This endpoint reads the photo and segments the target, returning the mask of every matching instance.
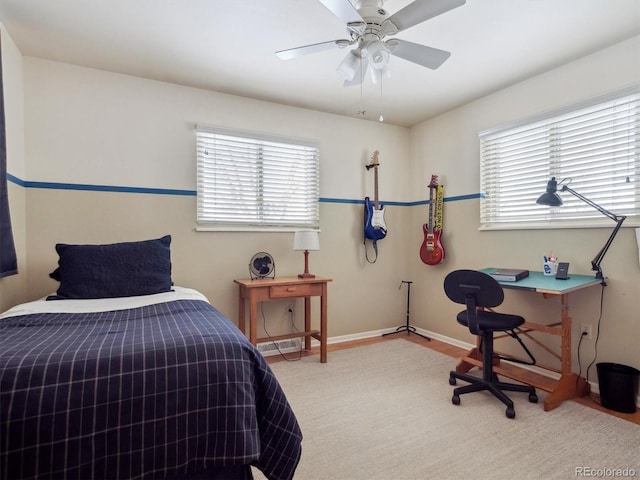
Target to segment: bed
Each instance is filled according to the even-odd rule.
[[[302,433],[284,393],[265,360],[238,329],[198,291],[166,284],[159,293],[110,297],[103,291],[79,298],[69,297],[65,257],[61,254],[58,275],[62,284],[54,296],[17,306],[0,315],[0,478],[138,479],[157,478],[252,478],[251,465],[261,470],[268,479],[291,479],[300,460]],[[97,254],[98,264],[106,260]],[[153,283],[136,279],[141,284]]]

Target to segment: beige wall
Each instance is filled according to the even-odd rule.
[[[588,263],[609,234],[603,229],[478,232],[478,199],[445,202],[445,244],[448,256],[443,264],[430,268],[420,262],[418,255],[427,206],[387,205],[386,218],[390,233],[381,243],[378,263],[366,263],[362,241],[362,206],[351,202],[372,194],[372,173],[363,169],[373,150],[380,150],[380,199],[403,203],[427,199],[430,174],[439,174],[447,197],[478,193],[478,131],[613,90],[639,80],[637,61],[640,39],[636,38],[479,100],[410,129],[342,117],[32,58],[24,57],[25,176],[27,181],[189,190],[195,190],[194,124],[200,123],[316,140],[321,146],[321,197],[330,200],[321,202],[321,250],[310,254],[310,271],[334,279],[329,292],[329,335],[333,337],[355,335],[396,326],[404,322],[406,292],[397,288],[403,279],[415,281],[412,291],[412,323],[438,335],[460,341],[472,340],[453,320],[457,308],[443,296],[442,281],[447,272],[457,268],[497,265],[539,269],[540,254],[550,248],[571,265],[571,272],[589,274]],[[218,308],[233,319],[237,316],[237,292],[232,279],[248,276],[247,264],[252,254],[266,249],[275,257],[277,276],[301,272],[303,254],[291,251],[292,233],[195,232],[195,196],[106,192],[14,187],[12,196],[24,196],[26,208],[16,221],[24,224],[29,263],[20,276],[28,278],[27,299],[33,299],[53,291],[57,285],[46,275],[56,267],[55,243],[103,243],[151,238],[169,233],[173,236],[172,255],[175,283],[203,291]],[[619,235],[602,265],[610,280],[606,289],[598,359],[640,366],[637,347],[640,272],[632,229],[626,228]],[[526,294],[509,295],[504,309],[555,318],[558,306],[549,301],[539,302]],[[599,289],[572,295],[574,320],[598,324]],[[270,334],[289,329],[284,302],[265,305],[265,317]],[[583,369],[592,356],[593,342],[582,345]]]
[[[380,198],[406,202],[410,197],[405,181],[410,167],[409,129],[299,109],[31,58],[24,58],[27,176],[30,181],[190,190],[196,190],[195,123],[201,123],[315,140],[321,147],[321,197],[340,201],[321,203],[321,251],[310,253],[311,272],[333,278],[329,299],[330,337],[389,327],[397,323],[404,299],[397,295],[397,286],[407,267],[404,249],[409,208],[388,206],[386,216],[390,234],[380,244],[380,260],[374,264],[366,263],[362,241],[362,205],[351,203],[373,193],[373,173],[364,170],[374,149],[380,150]],[[303,270],[303,254],[292,251],[293,233],[195,232],[196,196],[125,193],[28,188],[29,298],[36,298],[55,290],[57,284],[46,276],[55,268],[57,258],[53,247],[57,243],[104,243],[151,238],[168,233],[173,236],[172,257],[175,283],[200,290],[222,311],[235,320],[237,314],[237,291],[232,279],[248,277],[248,262],[254,253],[268,250],[275,258],[277,276],[296,274]],[[289,327],[284,303],[264,306],[270,334]]]
[[[2,61],[7,149],[7,167],[9,172],[20,178],[24,178],[24,135],[23,106],[23,67],[22,56],[0,22],[0,33],[2,37],[2,49],[0,57]],[[9,182],[8,187],[9,202],[12,221],[12,228],[18,261],[19,274],[0,279],[0,312],[15,304],[27,301],[27,277],[24,273],[26,266],[26,193],[24,188]]]
[[[451,197],[479,192],[479,132],[619,89],[640,82],[640,36],[523,82],[423,123],[412,129],[413,191],[425,190],[430,174],[438,174],[445,187],[445,197]],[[434,267],[424,265],[419,261],[418,250],[422,237],[419,225],[427,219],[427,207],[413,207],[411,214],[410,242],[414,245],[410,271],[416,282],[416,290],[422,292],[414,304],[416,324],[443,335],[466,341],[473,341],[469,334],[454,321],[460,306],[447,301],[442,290],[443,279],[449,271],[458,268],[479,268],[493,266],[541,270],[541,256],[550,249],[564,261],[570,262],[570,273],[592,275],[590,261],[604,244],[612,230],[606,228],[493,231],[479,231],[479,200],[446,202],[444,206],[444,241],[446,256],[444,263]],[[597,360],[623,363],[640,368],[639,330],[640,322],[640,270],[632,220],[628,218],[602,263],[603,271],[609,278],[605,293]],[[539,298],[529,293],[509,292],[501,310],[521,313],[532,320],[545,321],[559,317],[559,300]],[[570,295],[571,305],[570,313],[576,327],[581,323],[593,324],[594,338],[600,310],[600,288],[596,288]],[[594,357],[594,341],[584,340],[581,349],[583,371]],[[573,363],[577,372],[577,344],[580,328],[573,328]],[[534,335],[545,342],[554,342],[548,335]],[[590,380],[595,378],[595,366],[589,372]],[[536,352],[542,358],[549,357],[543,350]]]

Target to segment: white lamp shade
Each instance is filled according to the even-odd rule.
[[[293,247],[293,251],[304,251],[306,250],[311,251],[320,249],[318,231],[296,231],[294,236]]]

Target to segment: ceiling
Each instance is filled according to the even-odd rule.
[[[393,56],[388,66],[392,77],[375,86],[368,76],[362,86],[344,87],[336,67],[348,52],[344,49],[335,49],[284,61],[273,53],[280,50],[347,37],[345,24],[317,0],[0,0],[0,19],[23,55],[47,59],[342,115],[375,120],[383,113],[385,123],[409,126],[530,77],[640,34],[640,0],[467,0],[466,4],[399,33],[394,37],[452,52],[450,57],[438,70],[431,70]],[[383,6],[392,15],[412,0],[387,0]]]

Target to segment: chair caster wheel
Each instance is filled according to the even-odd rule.
[[[535,393],[531,393],[530,395],[529,393],[529,402],[533,403],[537,403],[538,401],[538,397]]]
[[[513,407],[507,407],[506,412],[506,416],[511,419],[515,418],[515,411]]]
[[[460,396],[455,394],[452,397],[452,403],[455,405],[460,405]]]
[[[453,386],[454,385],[456,385],[456,378],[454,377],[449,377],[449,384]]]

